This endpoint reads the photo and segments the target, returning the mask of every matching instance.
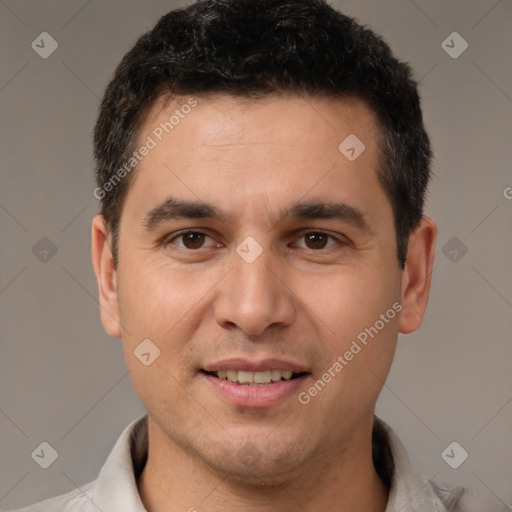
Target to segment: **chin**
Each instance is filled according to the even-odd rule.
[[[248,442],[233,443],[239,447],[234,447],[232,442],[226,449],[226,453],[217,455],[214,461],[207,461],[214,471],[222,474],[230,480],[239,484],[244,484],[250,487],[270,487],[282,485],[291,478],[297,467],[303,465],[304,453],[303,449],[299,452],[300,442],[294,445],[284,446],[282,444],[279,451],[276,446],[258,444]]]

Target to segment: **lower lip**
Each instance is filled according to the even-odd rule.
[[[276,404],[293,394],[297,394],[298,390],[309,376],[308,374],[286,381],[280,381],[269,384],[260,384],[256,385],[238,384],[212,376],[208,374],[201,372],[201,374],[214,388],[219,393],[233,404],[245,407],[268,407]]]

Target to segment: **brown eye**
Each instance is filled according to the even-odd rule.
[[[186,230],[181,232],[173,234],[162,240],[161,245],[167,250],[173,250],[177,247],[184,251],[193,252],[199,252],[208,249],[221,248],[222,244],[215,241],[213,237],[202,231],[190,230]]]
[[[205,234],[198,232],[188,232],[183,234],[178,238],[181,238],[186,249],[199,249],[204,243],[205,238]]]
[[[204,233],[195,231],[186,231],[188,232],[183,232],[166,242],[166,245],[172,243],[183,249],[191,250],[195,250],[203,248],[206,239],[210,237]]]
[[[317,232],[311,232],[313,233],[308,233],[303,236],[306,242],[306,246],[310,249],[322,249],[326,246],[329,236],[328,234]]]

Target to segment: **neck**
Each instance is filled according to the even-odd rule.
[[[371,448],[371,423],[364,436],[341,453],[333,451],[322,455],[300,468],[295,474],[277,479],[275,485],[241,482],[234,477],[220,474],[200,461],[197,456],[186,451],[170,441],[166,435],[149,419],[148,432],[150,441],[147,464],[137,483],[140,496],[147,512],[228,512],[238,510],[249,512],[292,512],[298,509],[325,512],[349,510],[353,512],[385,512],[389,491],[378,475],[373,464]]]

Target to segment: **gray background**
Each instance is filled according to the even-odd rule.
[[[0,82],[2,187],[0,191],[1,253],[0,299],[2,327],[0,369],[0,508],[11,508],[65,492],[94,479],[123,427],[145,412],[132,389],[125,367],[120,342],[105,334],[100,323],[95,279],[90,261],[90,222],[98,207],[93,195],[91,134],[101,96],[116,64],[137,38],[163,14],[181,3],[170,1],[44,1],[0,0]],[[457,483],[512,503],[512,342],[512,271],[512,199],[511,145],[512,121],[512,83],[510,59],[512,52],[512,0],[354,1],[336,2],[344,12],[355,16],[384,36],[399,57],[411,63],[420,81],[426,122],[437,158],[426,212],[438,221],[439,235],[430,306],[423,325],[415,334],[400,337],[397,357],[378,404],[378,413],[399,432],[418,468],[436,480]],[[439,454],[455,439],[469,452],[469,458],[456,470],[450,468]],[[30,456],[41,441],[48,441],[60,455],[50,468],[42,470]],[[455,30],[470,44],[460,58],[452,59],[440,45]],[[30,46],[43,30],[49,32],[60,47],[44,60]],[[57,253],[43,262],[33,252],[33,247],[45,236],[57,247]]]

